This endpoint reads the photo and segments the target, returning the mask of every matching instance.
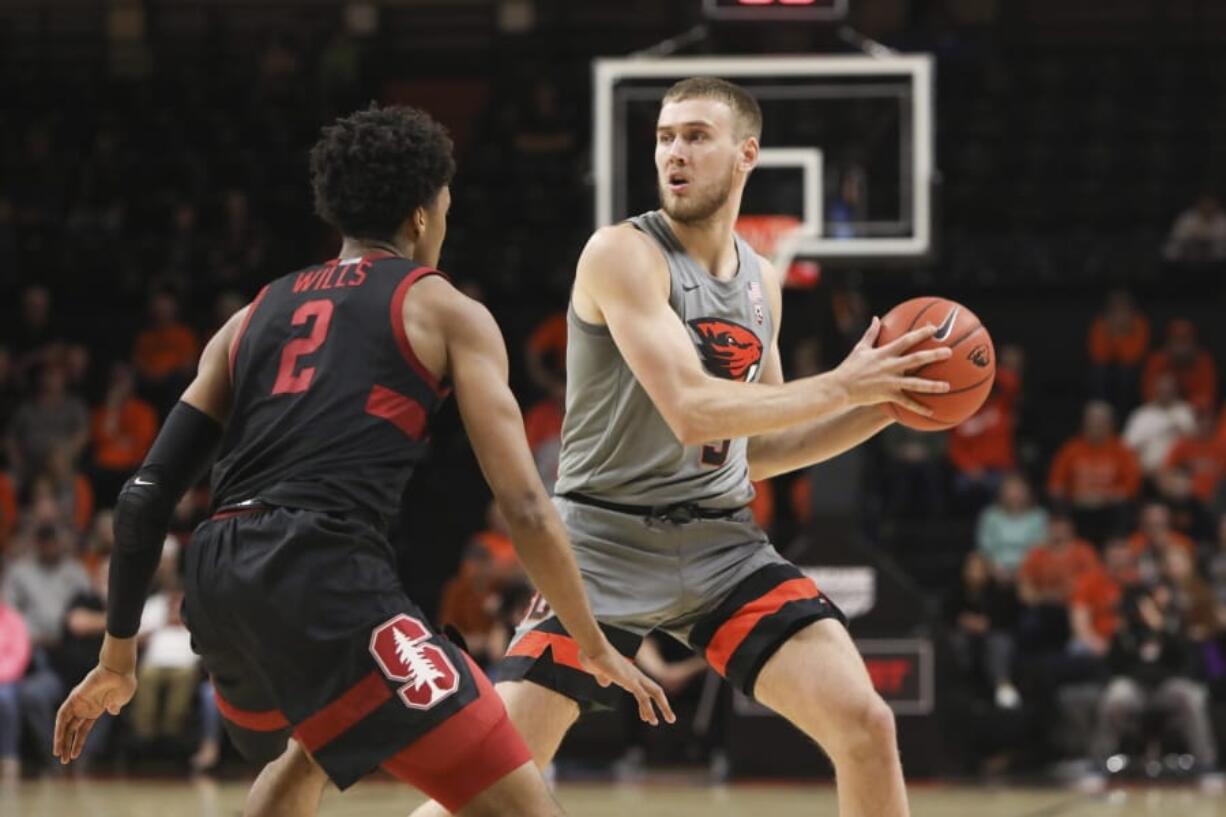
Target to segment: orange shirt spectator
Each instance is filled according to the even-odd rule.
[[[1159,551],[1172,547],[1179,547],[1195,557],[1195,543],[1187,536],[1172,527],[1170,508],[1160,502],[1147,502],[1141,509],[1139,517],[1138,530],[1128,538],[1128,548],[1134,559],[1152,558],[1159,559],[1162,555]]]
[[[1198,346],[1193,325],[1187,320],[1172,320],[1168,327],[1167,343],[1162,349],[1152,352],[1147,359],[1142,378],[1142,396],[1145,401],[1151,400],[1156,389],[1155,381],[1161,373],[1172,372],[1178,380],[1182,397],[1198,409],[1209,410],[1216,404],[1216,367],[1210,354]]]
[[[137,370],[142,377],[150,381],[161,381],[172,375],[190,370],[198,359],[200,348],[198,337],[192,329],[178,319],[178,303],[174,295],[168,292],[160,292],[153,295],[150,302],[150,325],[138,334],[134,351],[134,360]]]
[[[1204,502],[1211,502],[1220,480],[1226,473],[1226,439],[1214,434],[1211,416],[1204,412],[1198,419],[1197,433],[1182,438],[1176,442],[1167,455],[1166,467],[1184,470],[1191,476],[1193,493]]]
[[[157,415],[152,406],[137,397],[129,397],[117,406],[105,404],[94,410],[91,427],[91,436],[94,449],[94,462],[100,468],[113,471],[134,471],[142,462],[157,433]]]
[[[1106,642],[1110,642],[1120,625],[1119,604],[1122,594],[1122,589],[1106,570],[1098,569],[1082,575],[1075,584],[1069,599],[1070,608],[1079,608],[1087,610],[1092,630]]]
[[[1115,364],[1129,366],[1140,366],[1149,347],[1151,330],[1148,319],[1138,313],[1133,313],[1115,321],[1104,315],[1095,319],[1091,326],[1088,339],[1089,356],[1092,362],[1101,365]]]
[[[1134,454],[1115,436],[1096,444],[1080,436],[1068,441],[1061,447],[1053,461],[1048,482],[1048,490],[1053,497],[1070,500],[1077,504],[1101,504],[1105,501],[1117,501],[1135,497],[1140,487],[1140,468]]]
[[[1065,602],[1069,600],[1076,584],[1082,577],[1101,568],[1100,562],[1094,547],[1079,538],[1058,545],[1046,544],[1031,549],[1019,568],[1019,581],[1026,585],[1044,600]]]
[[[144,330],[138,335],[134,352],[134,363],[141,376],[149,380],[157,381],[175,373],[189,369],[195,364],[199,354],[199,343],[195,332],[184,324],[173,324]]]
[[[983,406],[972,417],[950,431],[948,454],[950,461],[963,474],[979,474],[985,471],[1011,471],[1016,465],[1014,439],[1016,403],[1021,389],[1021,377],[1013,370],[1000,368],[992,392]]]

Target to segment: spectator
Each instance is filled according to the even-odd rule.
[[[1149,348],[1151,331],[1148,318],[1138,310],[1132,297],[1127,291],[1117,290],[1109,294],[1104,310],[1091,324],[1088,340],[1089,354],[1092,366],[1091,375],[1094,397],[1111,403],[1121,416],[1137,403],[1141,368]]]
[[[1197,409],[1211,410],[1216,402],[1216,372],[1214,362],[1210,354],[1198,345],[1195,326],[1188,320],[1173,320],[1168,324],[1166,344],[1162,348],[1151,352],[1146,361],[1142,382],[1142,398],[1148,401],[1154,399],[1160,373],[1171,372],[1176,376],[1181,397]]]
[[[94,477],[98,492],[108,505],[117,495],[124,481],[139,467],[157,432],[157,416],[153,407],[135,395],[135,379],[131,368],[124,364],[118,364],[113,367],[105,399],[93,412],[92,431]]]
[[[1086,405],[1083,419],[1082,434],[1065,442],[1054,456],[1049,475],[1048,491],[1053,501],[1064,503],[1071,509],[1078,530],[1093,542],[1099,543],[1120,529],[1127,502],[1137,495],[1140,485],[1140,468],[1135,456],[1114,433],[1112,408],[1104,402],[1094,401]]]
[[[1152,398],[1134,410],[1128,419],[1123,432],[1123,440],[1136,454],[1144,475],[1151,477],[1166,463],[1167,456],[1177,440],[1194,431],[1196,424],[1195,415],[1191,407],[1180,399],[1178,382],[1171,372],[1163,372],[1154,378]]]
[[[977,546],[996,575],[1013,578],[1027,553],[1047,536],[1048,516],[1046,510],[1034,506],[1030,486],[1022,474],[1014,472],[1005,477],[996,502],[981,512],[978,520],[976,538]]]
[[[1171,527],[1171,516],[1169,508],[1163,503],[1154,501],[1146,504],[1141,509],[1138,528],[1128,539],[1129,546],[1137,562],[1141,577],[1148,582],[1156,581],[1160,573],[1166,551],[1178,547],[1194,557],[1196,551],[1195,544],[1190,538]]]
[[[1123,736],[1140,728],[1143,715],[1150,713],[1162,717],[1164,726],[1179,732],[1199,769],[1205,771],[1216,770],[1217,751],[1207,707],[1208,691],[1204,684],[1194,680],[1190,666],[1193,650],[1183,626],[1170,588],[1162,584],[1140,586],[1123,594],[1121,624],[1113,641],[1108,660],[1113,676],[1099,703],[1097,724],[1092,742],[1093,758],[1101,765],[1120,750]]]
[[[133,356],[137,372],[160,410],[166,411],[188,383],[200,351],[199,341],[195,332],[178,318],[179,305],[176,296],[167,290],[152,294],[149,305],[150,321],[147,327],[138,334]]]
[[[89,416],[85,405],[67,390],[64,370],[57,366],[49,365],[42,370],[37,395],[20,406],[9,428],[8,443],[10,463],[20,482],[42,471],[53,448],[63,445],[70,460],[75,460],[88,441],[89,429]]]
[[[156,739],[174,740],[184,732],[199,685],[198,657],[192,650],[191,637],[182,619],[181,608],[183,595],[178,570],[180,547],[174,537],[166,537],[157,573],[159,590],[146,601],[138,634],[144,646],[137,671],[138,691],[133,701],[132,718],[133,731],[137,739],[147,745]]]
[[[34,552],[13,561],[4,577],[3,598],[25,618],[35,648],[51,647],[60,640],[62,620],[69,602],[76,594],[89,588],[90,580],[81,564],[69,555],[66,539],[61,530],[53,525],[43,524],[34,531]]]
[[[1062,608],[1066,607],[1078,582],[1085,576],[1101,568],[1097,552],[1088,542],[1077,537],[1072,518],[1066,514],[1056,513],[1050,518],[1046,540],[1029,551],[1018,571],[1019,598],[1028,605],[1055,605]]]
[[[1122,538],[1113,538],[1106,543],[1101,568],[1083,575],[1074,584],[1069,603],[1071,639],[1070,652],[1105,658],[1120,624],[1119,607],[1123,592],[1137,583],[1138,578],[1136,558],[1127,540]]]
[[[31,285],[22,290],[20,308],[12,350],[16,357],[16,363],[19,374],[33,367],[46,364],[55,353],[62,339],[53,321],[51,293],[44,285]]]
[[[232,188],[223,193],[221,226],[217,241],[217,249],[210,265],[218,282],[227,287],[239,286],[260,272],[264,264],[265,250],[262,226],[252,218],[249,196],[243,190]]]
[[[1154,483],[1154,499],[1165,505],[1169,511],[1171,528],[1194,542],[1202,541],[1212,536],[1214,524],[1213,516],[1208,507],[1194,494],[1191,475],[1180,469],[1166,468],[1159,473]]]
[[[503,520],[496,504],[491,502],[487,515],[487,529],[476,534],[468,545],[458,574],[448,581],[444,587],[440,603],[439,620],[445,626],[454,627],[466,641],[470,652],[483,665],[488,666],[501,655],[493,650],[499,595],[503,587],[519,576],[520,570]]]
[[[1169,451],[1165,463],[1167,467],[1180,470],[1188,474],[1192,482],[1192,490],[1196,497],[1207,506],[1212,503],[1222,477],[1226,472],[1226,440],[1217,435],[1212,414],[1206,410],[1197,411],[1194,431],[1180,438]]]
[[[27,627],[20,613],[0,598],[0,783],[16,780],[20,772],[19,744],[21,723],[19,704],[20,682],[30,661],[32,648]],[[0,579],[3,575],[3,560],[0,560]]]
[[[1163,254],[1168,260],[1187,263],[1202,263],[1226,259],[1226,216],[1216,196],[1206,193],[1198,198],[1194,205],[1180,213],[1173,224]]]
[[[1216,606],[1212,587],[1197,571],[1195,554],[1185,549],[1176,547],[1163,550],[1162,576],[1164,581],[1168,583],[1174,595],[1175,608],[1180,614],[1184,630],[1191,641],[1199,643],[1208,640],[1218,629]]]
[[[973,687],[991,696],[999,708],[1008,709],[1017,707],[1022,700],[1012,680],[1014,645],[1012,631],[1018,616],[1017,598],[1010,586],[1000,584],[993,575],[988,561],[982,553],[973,550],[964,559],[960,583],[946,599],[946,618],[951,630],[951,640],[958,667]]]
[[[1004,350],[991,393],[981,408],[970,418],[950,431],[949,458],[955,469],[954,489],[976,511],[997,495],[1003,477],[1016,467],[1014,436],[1022,383],[1019,351],[1015,349],[1008,355],[1014,362],[1010,365],[1004,365]]]
[[[90,578],[76,560],[69,557],[63,535],[55,526],[43,525],[34,532],[35,552],[16,560],[4,575],[3,597],[25,620],[33,648],[31,670],[22,681],[19,691],[19,701],[25,722],[39,749],[39,756],[51,761],[51,732],[55,709],[68,689],[54,666],[55,653],[63,640],[66,617],[72,603],[79,594],[89,590]],[[96,648],[90,662],[96,660]]]
[[[94,493],[89,480],[75,469],[66,448],[62,447],[54,447],[50,455],[44,472],[36,482],[46,485],[60,513],[60,518],[70,524],[78,534],[85,534],[92,522],[94,506]]]

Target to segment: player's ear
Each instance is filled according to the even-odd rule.
[[[748,173],[756,167],[760,152],[760,145],[757,137],[749,136],[741,144],[738,162],[742,171]]]

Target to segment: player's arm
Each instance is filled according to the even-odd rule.
[[[675,719],[662,691],[615,651],[593,618],[565,529],[539,477],[526,440],[522,416],[508,384],[508,362],[505,344],[496,322],[485,307],[441,283],[424,282],[418,286],[429,290],[433,307],[432,318],[445,339],[447,368],[465,428],[486,480],[510,529],[511,539],[528,574],[582,652],[586,663],[602,684],[617,683],[637,698],[642,719],[656,725],[653,701],[670,723]]]
[[[623,225],[599,230],[587,244],[579,261],[573,298],[607,325],[624,359],[680,442],[689,445],[768,433],[861,406],[893,401],[924,412],[903,390],[937,394],[948,390],[948,383],[906,376],[905,372],[949,356],[943,348],[906,354],[906,350],[935,333],[933,326],[915,330],[880,348],[872,348],[881,324],[876,320],[850,356],[836,370],[784,384],[744,383],[715,377],[705,373],[686,330],[669,305],[669,279],[662,255],[631,227]]]
[[[834,457],[862,443],[893,422],[879,404],[846,409],[793,427],[751,437],[748,442],[748,459],[750,478],[756,481],[809,466]],[[776,270],[767,260],[760,258],[760,266],[770,299],[775,328],[775,336],[765,360],[759,382],[768,385],[783,385],[784,379],[778,342],[782,321],[782,290]]]
[[[158,564],[173,509],[188,489],[199,479],[212,459],[230,411],[232,395],[229,371],[229,347],[248,310],[243,308],[212,338],[202,355],[195,378],[169,414],[139,470],[122,488],[114,508],[114,549],[110,566],[106,630],[98,664],[70,694],[57,713],[53,752],[65,763],[77,757],[91,728],[104,711],[117,715],[136,690],[137,633],[150,582]]]

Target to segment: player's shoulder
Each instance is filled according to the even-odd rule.
[[[648,262],[655,259],[663,260],[662,256],[647,235],[628,222],[602,227],[592,234],[584,248],[581,258],[581,262],[604,264],[608,263],[618,266],[625,266],[627,261]]]
[[[664,256],[648,237],[628,222],[598,229],[586,243],[577,267],[576,286],[584,290],[599,291],[614,287],[652,283],[666,287],[668,279],[667,266]]]

